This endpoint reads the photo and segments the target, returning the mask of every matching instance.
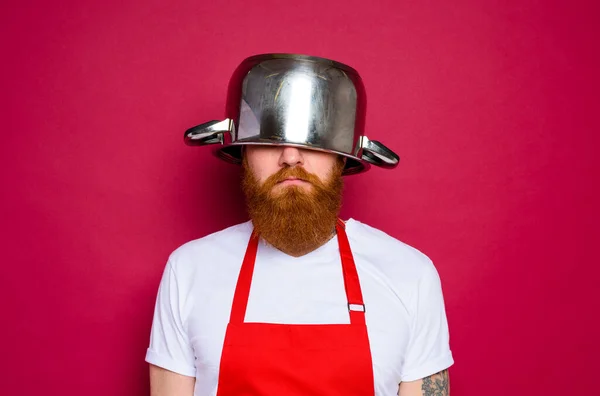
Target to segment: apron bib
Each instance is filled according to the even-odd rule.
[[[291,324],[248,323],[244,321],[259,239],[253,231],[244,257],[235,291],[229,323],[227,327],[220,364],[217,396],[374,396],[374,385],[372,361],[365,319],[365,309],[357,272],[343,222],[339,220],[336,226],[350,319],[350,324]]]

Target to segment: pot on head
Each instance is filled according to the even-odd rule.
[[[282,145],[329,152],[341,155],[347,158],[344,174],[354,174],[368,170],[371,165],[387,168],[397,167],[399,157],[380,142],[368,139],[364,134],[366,96],[362,79],[354,69],[341,63],[318,57],[290,54],[263,54],[247,58],[237,67],[229,83],[226,108],[226,119],[207,122],[189,129],[185,133],[184,138],[187,145],[200,145],[221,144],[215,154],[228,162],[241,163],[243,145]]]

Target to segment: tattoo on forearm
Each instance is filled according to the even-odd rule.
[[[443,371],[425,378],[423,379],[422,388],[422,396],[449,396],[449,381],[448,370],[443,370]]]

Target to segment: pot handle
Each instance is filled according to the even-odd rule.
[[[233,121],[228,118],[221,121],[215,120],[204,123],[186,130],[184,136],[184,140],[187,145],[198,146],[214,144],[224,144],[224,137],[225,133],[232,133],[233,127]]]
[[[361,159],[379,167],[391,169],[396,167],[399,162],[399,156],[380,142],[375,140],[370,140],[364,135],[361,142],[362,150]]]

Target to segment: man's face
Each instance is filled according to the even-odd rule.
[[[341,159],[335,154],[320,151],[284,146],[268,146],[250,145],[245,147],[245,157],[246,165],[253,175],[256,181],[261,185],[270,177],[284,169],[288,169],[270,190],[275,197],[287,187],[296,186],[306,192],[312,191],[313,184],[311,181],[318,182],[310,176],[316,176],[324,185],[329,179]],[[294,171],[294,168],[301,168],[301,171]],[[304,176],[302,170],[309,174]]]
[[[296,256],[312,251],[330,238],[334,230],[341,204],[343,183],[341,174],[344,167],[344,161],[337,155],[318,151],[279,146],[246,146],[243,161],[244,176],[242,186],[246,198],[247,208],[255,229],[266,241],[286,253]]]

